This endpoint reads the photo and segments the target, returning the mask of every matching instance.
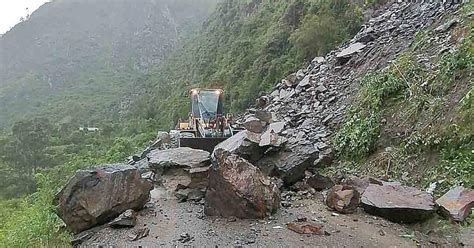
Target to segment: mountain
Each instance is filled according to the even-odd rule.
[[[213,8],[217,0],[133,0],[124,1],[102,0],[97,1],[79,0],[63,0],[47,3],[34,12],[28,20],[20,23],[0,38],[0,127],[7,127],[16,120],[36,116],[47,116],[57,121],[69,122],[73,120],[79,120],[84,123],[96,121],[102,119],[108,108],[118,101],[125,90],[135,81],[152,67],[160,64],[185,37],[197,30]]]
[[[337,45],[347,40],[359,30],[364,20],[382,1],[361,1],[273,0],[260,0],[242,1],[227,0],[222,2],[204,25],[203,30],[191,40],[187,42],[167,60],[134,87],[132,92],[126,97],[129,108],[125,110],[132,119],[139,118],[157,122],[155,126],[165,129],[173,127],[178,117],[186,117],[188,109],[188,101],[184,96],[186,91],[194,87],[221,87],[226,90],[226,111],[239,112],[253,104],[255,97],[269,91],[285,75],[305,64],[311,57],[324,55]]]

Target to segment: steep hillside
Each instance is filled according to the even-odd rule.
[[[316,1],[312,0],[270,1],[227,1],[222,2],[206,24],[202,33],[189,41],[164,64],[134,87],[134,91],[124,99],[127,103],[129,116],[155,121],[160,128],[170,128],[179,117],[185,117],[188,110],[188,101],[184,96],[186,91],[193,87],[205,87],[216,86],[226,88],[226,108],[235,112],[241,111],[253,103],[253,99],[263,92],[267,91],[286,74],[302,65],[308,58],[324,54],[357,32],[366,15],[375,10],[378,3],[382,1],[346,1]]]
[[[110,112],[106,108],[115,104],[126,88],[151,67],[160,64],[185,36],[200,26],[217,1],[211,0],[197,0],[192,2],[180,0],[160,0],[114,1],[110,0],[90,1],[63,0],[47,3],[33,13],[28,20],[19,24],[0,38],[0,127],[5,127],[19,119],[34,116],[46,116],[56,120],[71,121],[71,119],[80,120],[85,124],[103,119],[102,115]]]
[[[349,174],[377,176],[388,179],[395,179],[407,184],[433,188],[435,194],[443,193],[453,185],[464,185],[472,188],[474,184],[474,148],[473,88],[474,61],[473,38],[473,4],[468,2],[463,5],[448,3],[415,4],[395,3],[383,9],[383,14],[370,19],[353,39],[325,56],[315,58],[309,66],[290,75],[275,87],[271,93],[261,98],[264,110],[277,113],[278,119],[287,122],[289,126],[285,134],[290,147],[315,147],[319,154],[312,170],[325,171],[336,178]]]

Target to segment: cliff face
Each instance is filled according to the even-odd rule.
[[[47,3],[34,12],[28,20],[19,24],[0,38],[0,126],[5,124],[6,120],[14,119],[36,113],[46,108],[37,105],[56,107],[53,103],[59,97],[65,98],[74,95],[80,98],[98,90],[110,100],[124,87],[130,84],[135,76],[162,62],[173,48],[177,46],[182,38],[199,26],[214,6],[215,0],[200,0],[191,2],[175,0],[154,0],[120,1],[102,0],[98,1],[78,0],[67,0]],[[81,102],[76,102],[72,105],[81,105]],[[21,104],[26,100],[31,104]]]

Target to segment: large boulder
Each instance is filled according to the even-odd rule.
[[[277,210],[280,205],[280,191],[276,185],[256,167],[244,159],[235,154],[232,154],[221,149],[215,151],[216,159],[215,164],[211,167],[209,177],[209,184],[206,196],[205,215],[229,217],[233,216],[239,218],[264,218]]]
[[[185,201],[191,198],[198,199],[198,195],[204,196],[203,192],[207,186],[208,176],[208,172],[210,165],[210,152],[184,147],[165,150],[154,150],[148,155],[150,168],[157,174],[156,178],[158,183],[161,183],[168,192],[175,195],[181,201]]]
[[[158,174],[162,174],[169,169],[180,168],[190,169],[193,168],[205,167],[210,165],[210,153],[206,151],[194,149],[186,147],[181,147],[179,148],[170,149],[164,150],[154,150],[148,154],[149,164],[151,170]]]
[[[396,185],[384,185],[370,184],[365,190],[362,196],[361,202],[364,209],[368,213],[380,216],[395,222],[411,223],[426,220],[435,212],[435,205],[432,196],[428,193],[412,187]]]
[[[79,171],[70,179],[68,183],[56,196],[57,212],[60,218],[65,222],[67,226],[72,232],[77,233],[88,229],[94,226],[105,223],[115,218],[128,209],[140,210],[148,202],[153,185],[146,180],[141,178],[140,172],[132,166],[120,164],[118,165],[111,165],[91,170],[83,170]]]
[[[461,222],[465,220],[470,213],[472,208],[474,207],[474,191],[470,189],[467,189],[461,186],[458,186],[453,188],[436,201],[436,202],[441,208],[441,212],[447,216],[453,219],[453,220]]]
[[[286,185],[291,185],[304,178],[305,174],[304,173],[307,169],[313,166],[313,163],[316,159],[318,155],[318,150],[315,149],[313,145],[298,145],[291,148],[287,148],[273,154],[269,154],[255,164],[258,167],[268,175],[278,177],[282,179]]]
[[[259,144],[261,139],[261,134],[251,132],[247,130],[245,130],[238,133],[217,145],[215,148],[215,151],[219,150],[223,150],[231,153],[236,154],[245,159],[253,163],[259,160],[263,156],[264,150]],[[215,158],[215,155],[212,155],[213,159]]]

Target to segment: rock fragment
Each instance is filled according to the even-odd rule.
[[[293,231],[299,234],[310,234],[321,235],[325,235],[325,232],[322,225],[309,222],[298,222],[294,223],[288,223],[287,226],[288,229]]]
[[[109,223],[109,226],[116,228],[125,227],[134,227],[136,224],[137,220],[135,211],[131,209],[130,209],[128,210],[127,210]]]
[[[334,186],[334,182],[329,178],[328,177],[317,174],[315,174],[306,179],[306,183],[311,187],[318,191],[322,191],[323,190],[328,189]]]
[[[356,210],[359,205],[360,201],[360,196],[359,192],[350,186],[344,185],[337,185],[332,187],[326,198],[326,204],[331,208],[341,213],[347,214],[352,213]]]
[[[129,240],[132,241],[136,241],[146,237],[149,235],[150,229],[145,227],[145,228],[138,229],[134,231],[133,232],[133,233],[129,235]]]
[[[245,130],[238,133],[217,145],[215,148],[215,151],[221,149],[230,153],[233,153],[238,155],[245,159],[249,160],[252,163],[258,161],[262,157],[264,152],[263,148],[259,146],[260,138],[260,134],[253,133],[247,130]],[[215,157],[213,153],[213,159]]]
[[[471,212],[471,210],[474,206],[474,190],[468,189],[461,186],[458,186],[451,189],[439,199],[435,201],[441,208],[442,213],[447,216],[456,221],[460,222],[464,221]]]
[[[394,185],[382,185],[370,184],[366,189],[362,196],[362,205],[365,211],[368,213],[380,216],[395,222],[411,223],[425,220],[431,216],[435,211],[435,205],[431,195],[418,189],[411,187]]]
[[[249,131],[255,133],[261,133],[264,131],[267,124],[267,123],[254,116],[252,116],[247,118],[243,124],[244,128]]]

